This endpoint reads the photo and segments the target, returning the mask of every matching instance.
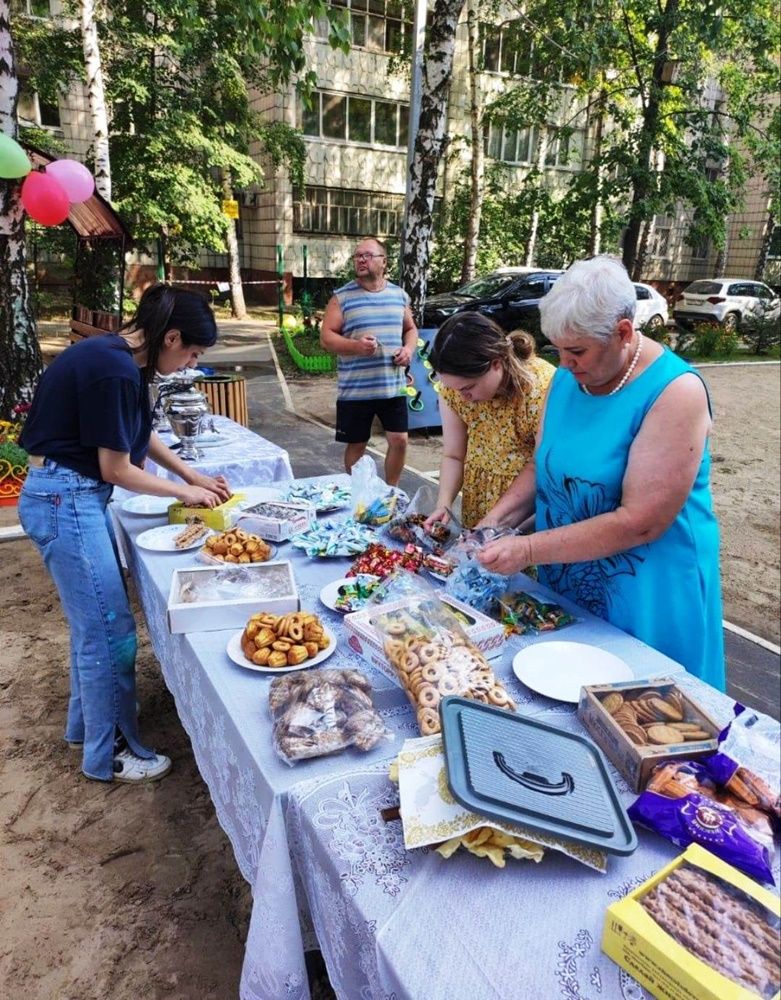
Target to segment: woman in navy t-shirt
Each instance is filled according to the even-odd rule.
[[[159,284],[145,291],[133,321],[119,333],[89,338],[66,349],[41,375],[20,442],[30,455],[30,467],[18,506],[21,525],[39,549],[57,588],[71,632],[70,696],[65,737],[72,746],[83,748],[82,771],[95,780],[136,782],[160,779],[170,770],[171,760],[146,748],[138,739],[135,690],[136,634],[107,507],[114,484],[129,490],[213,507],[231,495],[224,478],[202,476],[175,455],[153,434],[148,387],[155,372],[165,375],[195,364],[202,352],[217,341],[217,328],[211,308],[199,295]],[[146,456],[183,479],[178,483],[151,474],[142,469]]]

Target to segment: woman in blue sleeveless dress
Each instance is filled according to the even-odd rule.
[[[697,372],[670,351],[634,330],[635,290],[624,268],[612,258],[599,257],[574,264],[540,303],[542,330],[560,350],[561,365],[550,387],[533,466],[527,466],[483,523],[519,524],[536,509],[536,533],[488,545],[480,558],[489,569],[507,574],[538,564],[541,582],[671,657],[701,679],[723,691],[725,683],[719,568],[719,535],[709,488],[711,415],[706,389]]]

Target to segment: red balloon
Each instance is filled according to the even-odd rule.
[[[67,196],[61,184],[51,176],[39,171],[32,171],[25,179],[22,186],[21,195],[22,203],[29,216],[42,225],[49,226],[59,225],[67,219],[70,209],[70,204]]]

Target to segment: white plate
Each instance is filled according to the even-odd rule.
[[[241,639],[244,631],[243,629],[233,635],[230,640],[227,647],[227,653],[230,659],[236,664],[257,672],[273,674],[280,674],[309,668],[322,662],[333,654],[336,648],[336,637],[330,629],[323,625],[325,635],[329,638],[330,644],[326,649],[322,650],[314,657],[294,666],[275,668],[256,665],[244,655],[241,646]]]
[[[342,585],[355,582],[356,577],[348,577],[336,580],[326,585],[321,591],[319,596],[320,600],[325,606],[331,610],[341,614],[348,613],[336,606],[339,589]],[[380,579],[370,574],[360,574],[366,579]],[[351,610],[358,610],[361,608],[354,608]],[[365,604],[360,606],[365,607]]]
[[[245,487],[237,487],[236,492],[244,495],[245,499],[239,501],[238,505],[239,509],[243,510],[249,507],[262,502],[270,502],[282,500],[283,495],[283,491],[272,487],[260,486],[247,486]]]
[[[150,495],[135,495],[126,499],[121,506],[123,511],[134,514],[146,516],[157,516],[166,515],[170,506],[177,501],[172,497],[162,497]]]
[[[635,674],[624,660],[606,650],[581,643],[555,640],[541,642],[528,646],[517,653],[513,660],[513,671],[520,681],[535,692],[550,698],[571,703],[578,703],[581,689],[584,685],[601,684],[632,680]]]
[[[194,443],[197,448],[211,447],[221,445],[225,445],[231,442],[233,438],[229,436],[221,434],[207,434],[198,436],[194,439]]]
[[[146,530],[137,537],[136,543],[140,548],[157,552],[183,552],[203,546],[205,539],[211,532],[200,536],[190,543],[182,547],[176,547],[174,539],[187,528],[187,524],[169,524]]]

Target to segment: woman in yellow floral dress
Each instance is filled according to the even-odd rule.
[[[551,364],[535,356],[534,340],[522,330],[507,334],[489,318],[472,312],[450,317],[438,331],[429,360],[441,381],[440,406],[443,430],[443,453],[440,470],[438,502],[427,523],[437,520],[448,522],[447,507],[451,507],[458,493],[462,491],[462,522],[467,527],[472,527],[488,513],[534,453],[536,436],[548,387],[555,370]]]

